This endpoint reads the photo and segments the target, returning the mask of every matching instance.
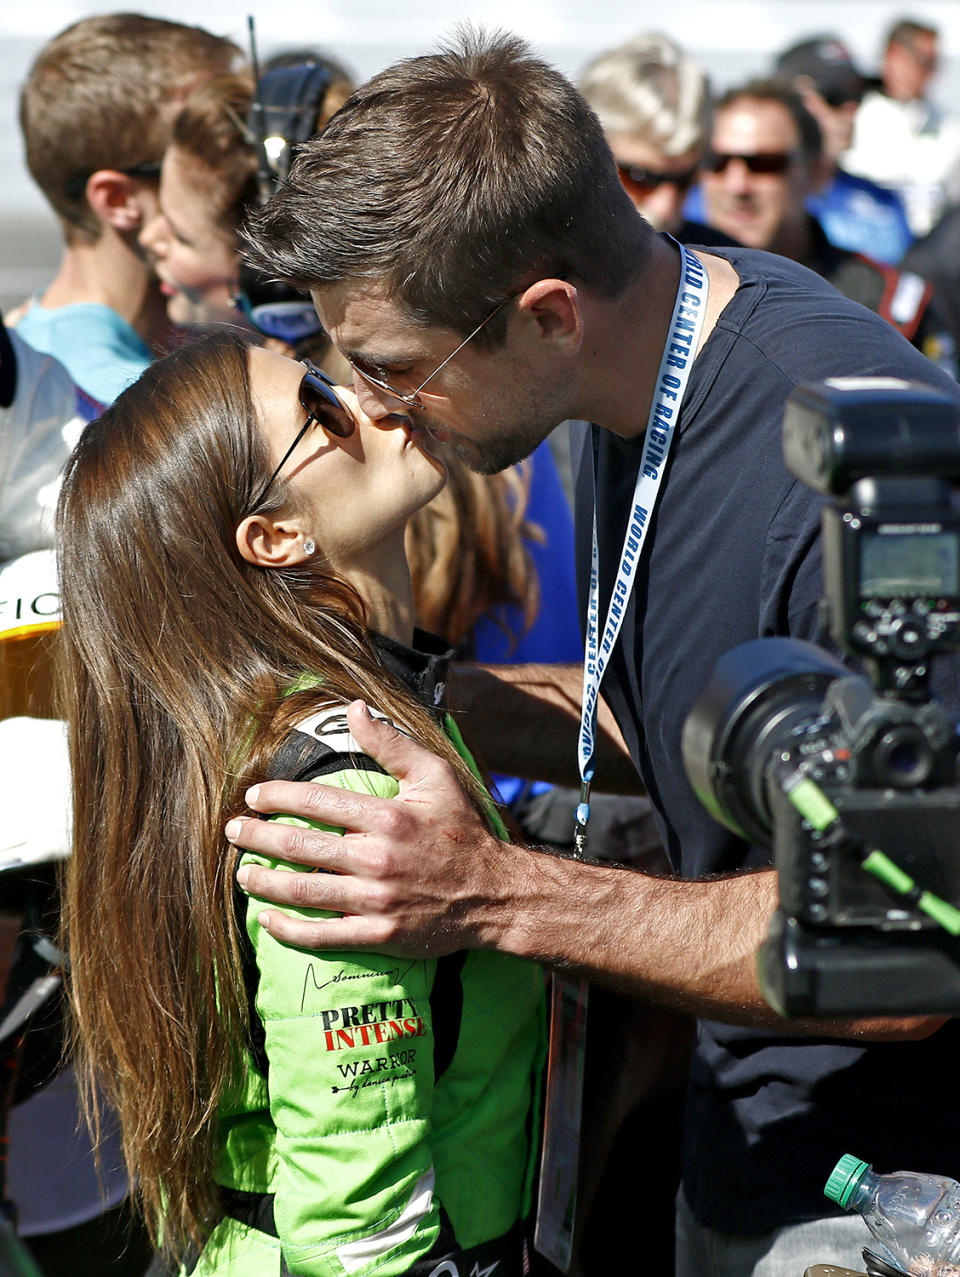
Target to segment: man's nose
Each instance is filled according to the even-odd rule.
[[[727,190],[732,193],[743,193],[751,189],[751,174],[745,162],[740,157],[735,157],[728,160],[724,172],[724,183]]]
[[[353,369],[353,386],[361,409],[371,420],[379,420],[403,410],[403,405],[387,392],[369,383],[357,369]]]

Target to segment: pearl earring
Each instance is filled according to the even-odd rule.
[[[311,538],[307,538],[303,544],[303,548],[306,555],[310,556],[315,553],[316,547],[314,540]]]

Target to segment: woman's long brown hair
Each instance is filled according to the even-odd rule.
[[[66,469],[57,520],[63,602],[62,678],[73,778],[73,845],[65,880],[64,929],[71,957],[74,1045],[94,1127],[99,1122],[98,1087],[119,1112],[127,1167],[148,1220],[170,1249],[203,1237],[218,1214],[212,1177],[218,1107],[241,1077],[246,1009],[232,896],[234,858],[222,835],[223,822],[243,809],[242,792],[259,777],[288,726],[314,704],[362,697],[451,763],[478,806],[483,794],[435,721],[378,663],[355,591],[317,565],[280,571],[252,567],[237,552],[233,533],[270,470],[251,399],[245,343],[233,334],[219,334],[184,348],[149,368],[82,437]],[[305,670],[322,678],[322,688],[284,695]],[[262,509],[281,507],[286,493],[282,482]]]
[[[437,497],[414,515],[407,527],[405,544],[420,625],[460,648],[482,617],[499,625],[513,642],[529,629],[538,614],[540,601],[539,580],[527,543],[545,541],[542,529],[525,518],[531,477],[528,461],[494,475],[475,474],[451,450],[443,450],[449,480]],[[510,629],[509,607],[515,609],[520,622],[519,633]]]

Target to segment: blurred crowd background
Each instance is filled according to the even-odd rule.
[[[410,0],[401,6],[389,0],[316,0],[309,4],[281,0],[269,6],[251,4],[264,57],[300,41],[327,48],[352,71],[358,83],[398,58],[429,49],[460,20],[507,28],[532,41],[540,53],[576,81],[592,56],[648,29],[670,36],[707,70],[715,93],[769,70],[772,57],[790,44],[822,31],[840,34],[860,68],[871,75],[879,70],[884,36],[891,23],[906,14],[931,23],[940,32],[940,67],[930,94],[946,111],[960,115],[960,6],[953,0],[919,0],[905,5],[897,0],[690,0],[673,7],[615,0],[586,6],[581,0],[487,0],[482,6],[459,1]],[[26,170],[17,120],[17,96],[34,56],[52,34],[94,10],[86,3],[61,0],[19,6],[7,0],[0,15],[0,269],[0,309],[8,310],[49,279],[58,259],[60,239],[57,224]],[[198,5],[181,0],[127,6],[139,12],[200,25],[244,45],[246,9],[220,0]]]
[[[800,261],[882,315],[954,376],[960,340],[960,4],[955,0],[684,0],[670,8],[611,0],[511,0],[511,4],[368,0],[277,1],[253,7],[262,64],[282,50],[307,47],[333,57],[358,84],[399,58],[431,50],[462,21],[515,32],[581,87],[601,121],[627,192],[652,224],[696,245],[740,242]],[[533,470],[483,482],[460,468],[408,546],[420,620],[481,660],[576,661],[580,652],[572,576],[573,531],[560,483],[568,479],[565,431],[535,452]],[[582,1162],[583,1272],[604,1271],[638,1192],[649,1207],[645,1241],[651,1272],[669,1272],[684,1078],[692,1025],[679,1017],[645,1010],[599,990],[591,1005],[592,1032],[608,1053],[588,1055],[587,1094],[594,1097]],[[80,2],[20,4],[4,0],[0,34],[0,308],[10,326],[28,320],[19,337],[64,360],[73,352],[81,366],[68,371],[95,406],[113,400],[120,386],[84,385],[86,351],[38,341],[36,324],[91,298],[79,294],[24,309],[58,272],[62,231],[26,169],[17,114],[19,92],[40,49],[58,32],[91,12]],[[170,323],[238,322],[239,287],[223,313],[221,258],[227,254],[231,284],[239,262],[238,226],[251,205],[252,149],[244,121],[253,85],[232,82],[236,109],[223,86],[231,162],[239,157],[240,183],[219,209],[213,266],[188,282],[176,246],[194,248],[179,232],[170,207],[194,209],[196,194],[181,172],[190,147],[176,137],[164,169],[165,201],[136,237],[166,288]],[[498,778],[499,793],[530,841],[563,846],[577,795]],[[647,804],[598,810],[592,823],[609,822],[599,843],[610,858],[639,867],[662,868]],[[194,25],[247,49],[247,9],[219,1],[201,6],[170,2],[110,6]],[[514,607],[521,644],[490,652],[482,626],[489,603]],[[501,595],[487,599],[463,568],[469,553],[483,570],[482,541],[489,541]],[[650,1184],[638,1188],[637,1147],[658,1149]],[[72,1110],[51,1123],[50,1148],[74,1129]],[[121,177],[153,182],[159,163],[118,170]],[[146,287],[147,265],[139,260],[130,312]],[[104,1271],[92,1246],[89,1270],[74,1266],[71,1277]],[[131,248],[138,227],[105,238]],[[672,85],[675,110],[650,85]],[[216,223],[206,188],[198,184],[207,220]],[[937,236],[903,254],[945,216]],[[77,1243],[67,1228],[58,1242],[64,1249]],[[184,299],[208,309],[187,316]],[[24,543],[7,551],[10,558],[35,547]],[[435,605],[435,576],[446,606]],[[33,1221],[37,1236],[56,1231]],[[141,366],[157,352],[143,346]],[[912,19],[893,39],[895,22]]]

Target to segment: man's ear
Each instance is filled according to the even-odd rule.
[[[140,231],[142,220],[142,209],[138,194],[138,186],[134,179],[117,171],[105,169],[95,171],[88,179],[85,191],[88,203],[99,220],[109,225],[119,233],[128,234]]]
[[[235,535],[238,551],[245,560],[255,566],[272,568],[287,567],[306,561],[315,550],[313,543],[293,519],[274,521],[270,516],[254,514],[245,518],[238,526]]]
[[[529,330],[537,342],[552,346],[556,354],[569,357],[579,351],[583,338],[583,317],[578,290],[567,281],[555,278],[537,280],[518,296],[518,312],[533,326]]]

